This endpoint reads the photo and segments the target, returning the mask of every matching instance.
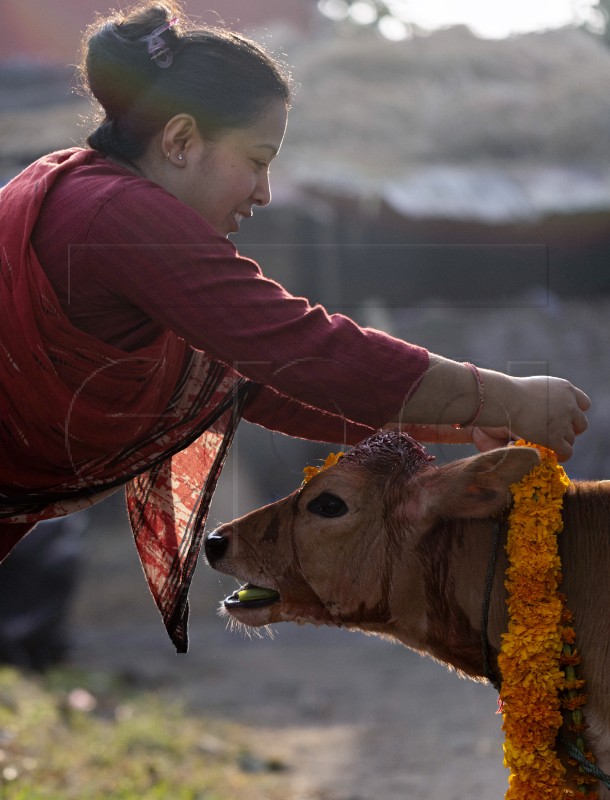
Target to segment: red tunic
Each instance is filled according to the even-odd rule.
[[[215,233],[198,214],[157,185],[112,164],[94,152],[75,151],[75,167],[62,173],[46,196],[31,242],[69,320],[81,330],[129,352],[150,344],[164,328],[172,330],[194,347],[234,368],[239,373],[262,386],[260,392],[246,406],[243,417],[271,429],[315,440],[354,443],[369,432],[359,426],[345,426],[345,419],[376,429],[394,416],[429,364],[427,351],[375,330],[362,328],[343,315],[330,315],[319,305],[313,307],[303,298],[291,296],[277,283],[264,277],[256,262],[240,256],[231,242]],[[310,407],[338,415],[329,417]],[[65,152],[52,157],[66,158]]]

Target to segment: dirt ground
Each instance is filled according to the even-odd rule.
[[[495,693],[490,687],[462,679],[435,662],[380,639],[334,629],[278,624],[273,637],[249,637],[228,629],[217,613],[219,601],[234,587],[234,580],[220,577],[200,562],[191,593],[190,651],[178,656],[166,635],[144,581],[125,520],[103,512],[97,514],[86,534],[86,564],[73,614],[71,663],[97,670],[118,670],[147,688],[176,689],[190,711],[256,726],[256,749],[284,766],[288,800],[502,800],[508,776],[502,765],[502,734]]]

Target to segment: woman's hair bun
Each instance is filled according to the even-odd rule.
[[[251,39],[227,28],[199,27],[189,22],[174,1],[149,0],[146,4],[98,21],[88,31],[84,44],[81,73],[85,88],[98,100],[105,114],[101,124],[87,139],[89,146],[107,156],[133,161],[142,155],[152,138],[176,114],[191,114],[201,135],[212,140],[226,130],[243,127],[253,123],[273,99],[289,104],[291,89],[290,72],[267,51]]]
[[[181,14],[181,10],[173,3],[148,3],[114,15],[90,26],[85,37],[81,67],[81,77],[85,86],[101,105],[108,121],[120,117],[146,89],[157,76],[158,67],[150,56],[146,37]],[[169,27],[163,32],[163,39],[170,50],[179,43],[176,32]]]

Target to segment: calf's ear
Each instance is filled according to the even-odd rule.
[[[424,473],[420,487],[420,508],[427,515],[450,518],[482,518],[499,513],[510,504],[510,485],[518,481],[539,463],[540,457],[537,449],[526,447],[505,447],[456,461]]]

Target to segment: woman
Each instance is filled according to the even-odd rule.
[[[82,148],[53,153],[30,166],[1,191],[2,306],[11,311],[0,319],[1,444],[2,555],[38,520],[61,515],[95,502],[124,484],[138,549],[153,593],[176,647],[186,649],[186,595],[199,549],[205,513],[239,417],[294,436],[352,444],[388,422],[407,425],[411,433],[429,441],[473,441],[482,449],[505,443],[513,434],[553,447],[563,460],[570,456],[575,437],[586,428],[587,396],[563,379],[541,377],[520,379],[448,360],[313,306],[262,276],[257,264],[240,256],[227,238],[258,207],[270,203],[269,166],[281,148],[290,100],[290,78],[281,65],[255,43],[230,31],[191,28],[173,7],[150,4],[97,23],[86,36],[82,71],[86,85],[105,111],[104,120]]]

